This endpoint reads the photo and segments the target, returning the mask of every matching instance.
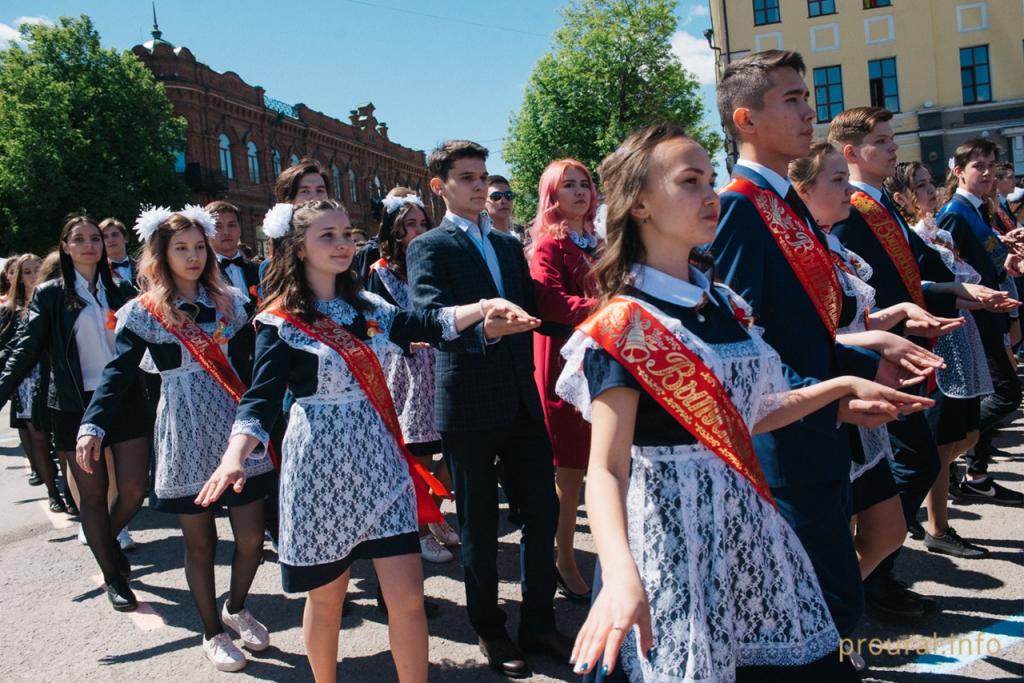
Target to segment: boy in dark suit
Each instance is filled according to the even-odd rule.
[[[226,282],[249,296],[253,312],[257,303],[257,292],[259,284],[259,266],[246,258],[239,248],[241,239],[241,228],[238,208],[228,202],[219,200],[207,204],[205,209],[214,216],[216,223],[216,235],[211,241],[222,274]]]
[[[483,351],[463,339],[440,344],[436,365],[435,425],[440,434],[455,488],[469,617],[490,666],[513,678],[530,675],[521,651],[548,654],[568,662],[573,642],[556,630],[553,609],[556,576],[552,556],[557,514],[552,456],[533,373],[532,335],[518,334],[485,341]],[[431,190],[444,200],[447,211],[440,225],[410,243],[407,258],[410,289],[416,309],[428,309],[460,305],[500,295],[534,314],[534,286],[518,239],[494,229],[484,211],[488,185],[487,150],[471,141],[447,141],[432,152],[428,160]],[[517,648],[505,631],[506,614],[497,605],[497,556],[498,510],[496,458],[502,464],[505,493],[521,518],[522,603]],[[483,334],[482,325],[462,335]]]

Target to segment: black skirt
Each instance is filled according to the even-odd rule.
[[[290,593],[309,591],[328,584],[343,575],[355,560],[389,557],[411,554],[419,555],[420,549],[418,531],[383,538],[368,540],[359,544],[345,557],[339,560],[323,564],[304,566],[296,566],[280,563],[284,591]]]
[[[890,468],[888,459],[884,458],[875,465],[866,471],[852,483],[852,514],[857,514],[897,494],[898,490]]]
[[[243,506],[256,501],[265,499],[276,486],[278,474],[275,469],[247,480],[241,493],[237,493],[230,487],[223,493],[217,502],[208,507],[203,507],[194,503],[198,490],[195,494],[174,498],[160,498],[154,491],[150,496],[150,507],[157,511],[170,514],[199,514],[223,507],[229,508]]]
[[[116,416],[107,430],[102,444],[104,447],[137,438],[152,438],[153,423],[147,405],[140,392],[135,392],[120,403]],[[51,410],[50,414],[54,445],[57,451],[75,451],[78,433],[84,413]],[[93,393],[87,391],[83,397],[83,404],[88,405]]]
[[[967,399],[950,397],[939,394],[935,395],[936,403],[926,414],[926,418],[933,433],[937,445],[945,445],[964,440],[969,433],[979,428],[981,396]]]

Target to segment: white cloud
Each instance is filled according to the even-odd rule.
[[[689,8],[684,17],[682,22],[684,26],[688,25],[697,19],[710,16],[709,8],[703,4],[695,4]]]
[[[0,23],[0,49],[5,49],[14,43],[24,46],[25,42],[21,36],[18,29],[22,24],[41,25],[53,26],[55,22],[44,16],[22,16],[17,18],[9,25],[4,23]]]
[[[679,59],[684,67],[698,78],[701,85],[715,84],[715,55],[703,37],[698,37],[684,31],[675,33],[671,41],[672,51]]]

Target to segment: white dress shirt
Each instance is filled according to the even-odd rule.
[[[479,215],[479,224],[473,221],[457,215],[449,211],[445,213],[445,218],[451,221],[459,228],[464,231],[480,252],[485,261],[500,296],[504,297],[504,284],[497,255],[488,237],[493,228],[491,219],[485,214]]]
[[[82,373],[84,391],[94,391],[99,385],[103,369],[114,356],[114,333],[113,324],[108,327],[108,323],[113,321],[112,312],[109,307],[102,277],[97,277],[95,296],[90,292],[88,282],[81,274],[76,271],[75,278],[75,291],[85,304],[79,314],[74,326],[75,339]]]
[[[227,266],[224,272],[230,281],[231,285],[243,293],[247,292],[247,288],[243,270],[237,265],[232,264]],[[217,254],[218,263],[231,259],[242,257],[241,251],[236,251],[235,255],[231,257],[225,257],[221,255]]]

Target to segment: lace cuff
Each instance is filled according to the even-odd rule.
[[[250,455],[259,455],[265,451],[269,442],[269,434],[262,427],[258,419],[252,418],[237,420],[233,423],[229,439],[240,434],[254,437],[260,441],[261,445],[255,449]]]
[[[438,312],[438,321],[441,326],[442,332],[442,338],[446,341],[452,341],[458,338],[460,334],[456,327],[455,316],[456,306],[441,308]]]
[[[94,424],[90,423],[85,423],[80,426],[77,435],[76,440],[84,436],[94,436],[98,438],[102,441],[105,437],[105,430]]]
[[[557,380],[555,390],[557,395],[576,407],[586,421],[591,422],[591,408],[592,404],[589,384],[584,371],[584,363],[587,350],[600,348],[599,344],[589,336],[579,331],[575,331],[568,341],[562,347],[561,354],[565,360],[562,372]]]

